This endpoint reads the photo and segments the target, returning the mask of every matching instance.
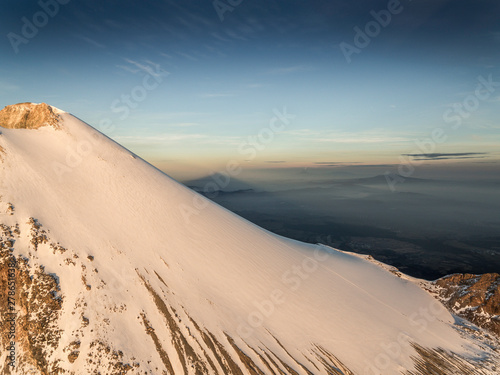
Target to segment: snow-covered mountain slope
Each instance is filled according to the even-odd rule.
[[[53,108],[59,126],[44,126],[37,129],[0,129],[0,224],[1,243],[0,252],[0,311],[3,319],[0,353],[1,374],[302,374],[495,374],[500,365],[499,354],[492,342],[486,342],[479,329],[472,334],[434,298],[414,282],[394,274],[368,260],[321,245],[306,244],[280,237],[260,228],[186,188],[72,115]],[[15,293],[15,301],[9,300],[9,292]],[[9,366],[13,352],[15,367]],[[15,338],[8,338],[15,327]]]

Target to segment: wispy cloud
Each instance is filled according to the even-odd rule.
[[[283,133],[312,142],[325,143],[351,143],[355,144],[366,143],[383,143],[406,142],[413,140],[412,136],[404,134],[396,134],[388,130],[382,129],[375,129],[357,132],[326,131],[307,129],[293,129],[295,130],[285,131]]]
[[[314,164],[319,165],[345,165],[358,164],[361,162],[333,162],[324,161],[320,162],[314,162]]]
[[[223,145],[239,145],[241,141],[241,137],[231,136],[213,136],[205,134],[195,133],[197,134],[175,133],[169,133],[167,134],[163,134],[144,136],[120,136],[114,137],[114,140],[129,145],[151,145],[174,144],[183,144],[187,142],[206,145],[212,144]]]
[[[350,166],[350,167],[363,168],[381,168],[381,167],[385,168],[389,168],[397,166],[397,164],[365,164],[359,163],[361,164],[351,165]]]
[[[105,49],[106,47],[105,45],[100,43],[95,40],[85,36],[81,35],[76,35],[77,38],[93,46],[101,49]]]
[[[409,156],[417,160],[439,160],[462,159],[471,159],[484,158],[488,157],[489,153],[479,152],[465,152],[461,153],[438,153],[416,154],[403,154],[403,156]]]
[[[187,53],[181,52],[177,51],[179,52],[176,52],[178,55],[192,61],[198,61],[198,58],[197,58],[192,55]]]
[[[326,138],[319,138],[314,140],[318,142],[329,143],[351,143],[355,144],[366,143],[377,143],[400,142],[404,142],[409,140],[403,137],[389,136],[365,136],[357,137],[356,135],[343,134],[339,135],[336,135],[332,137]]]
[[[189,140],[197,140],[204,139],[208,137],[207,135],[199,134],[160,134],[162,135],[140,136],[119,136],[115,137],[115,140],[126,143],[131,144],[157,144],[164,143],[179,142]]]
[[[363,169],[361,168],[385,168],[397,166],[396,164],[388,164],[384,163],[378,164],[366,164],[362,162],[357,161],[337,162],[335,161],[331,162],[324,161],[320,162],[313,162],[311,168],[321,167],[319,168],[325,167],[345,168],[344,167]]]
[[[104,22],[105,25],[111,28],[118,30],[122,30],[126,28],[128,27],[123,23],[117,22],[116,20],[110,19],[105,19]]]
[[[211,32],[211,36],[217,40],[225,43],[232,41],[230,39],[223,36],[216,32],[213,32],[212,34]]]
[[[267,85],[260,83],[251,83],[253,84],[248,84],[245,86],[246,88],[255,89],[264,87]]]
[[[292,66],[276,68],[268,71],[270,72],[267,73],[274,74],[289,74],[303,71],[310,70],[310,68],[302,65],[295,65],[297,66]]]
[[[306,128],[302,129],[300,129],[286,130],[281,133],[286,134],[288,134],[294,136],[304,136],[319,135],[319,132]]]
[[[495,130],[500,129],[500,124],[496,123],[486,122],[473,122],[475,123],[470,123],[465,125],[467,128],[477,130]]]
[[[170,73],[162,69],[161,69],[160,65],[156,63],[149,60],[144,60],[141,62],[137,61],[127,58],[125,58],[124,60],[130,65],[116,65],[117,67],[122,69],[128,72],[135,74],[141,71],[154,77],[163,77],[169,75]]]
[[[141,70],[137,69],[135,69],[129,66],[123,65],[117,65],[115,66],[130,73],[136,74],[137,73]]]
[[[210,98],[227,97],[231,97],[235,96],[235,94],[229,93],[204,93],[206,94],[201,94],[200,97],[205,98]]]
[[[359,166],[360,162],[332,162],[323,161],[319,162],[314,162],[313,164],[314,166],[323,167],[344,167],[355,166]]]
[[[184,112],[143,112],[140,114],[140,118],[148,123],[152,125],[159,125],[176,126],[176,124],[182,125],[179,124],[185,124],[181,126],[189,126],[186,124],[196,125],[200,125],[200,121],[208,117],[213,115],[213,113],[207,112],[192,112],[186,111]]]
[[[189,127],[196,126],[200,125],[198,123],[190,122],[185,122],[183,123],[168,123],[167,126],[172,127]]]
[[[3,91],[15,91],[20,89],[20,87],[16,85],[1,81],[0,82],[0,90]]]
[[[280,160],[268,160],[270,161],[265,161],[265,163],[277,164],[286,163],[286,161]]]
[[[225,30],[225,34],[231,38],[234,39],[238,40],[247,41],[248,39],[240,35],[234,31],[232,30]]]

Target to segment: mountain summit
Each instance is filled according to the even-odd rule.
[[[59,110],[44,103],[39,104],[31,103],[20,103],[13,105],[7,106],[0,111],[0,126],[5,128],[18,129],[36,129],[45,126],[50,126],[57,127],[61,117],[58,114]]]
[[[222,374],[359,375],[496,374],[500,364],[498,341],[476,326],[453,315],[415,280],[373,260],[320,245],[305,244],[270,233],[188,189],[72,115],[46,105],[21,104],[1,110],[0,159],[0,315],[3,323],[0,335],[0,374]]]

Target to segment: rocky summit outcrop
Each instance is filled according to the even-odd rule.
[[[57,129],[61,117],[54,111],[54,108],[44,103],[37,104],[33,103],[19,103],[17,104],[7,106],[0,111],[0,126],[5,128],[16,129],[37,129],[44,126],[51,126]]]
[[[435,285],[439,287],[438,291],[440,300],[456,314],[493,333],[500,337],[500,275],[496,273],[491,273],[482,275],[466,274],[455,274],[441,278],[435,281]]]

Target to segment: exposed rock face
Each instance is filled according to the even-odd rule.
[[[500,275],[495,273],[481,275],[467,274],[456,274],[444,277],[435,281],[435,285],[441,288],[438,291],[441,301],[458,315],[472,322],[477,325],[486,329],[500,337]]]
[[[44,103],[39,104],[29,103],[21,103],[7,106],[0,111],[0,126],[5,128],[16,129],[37,129],[44,126],[51,126],[57,128],[61,117],[56,113],[52,107]]]

